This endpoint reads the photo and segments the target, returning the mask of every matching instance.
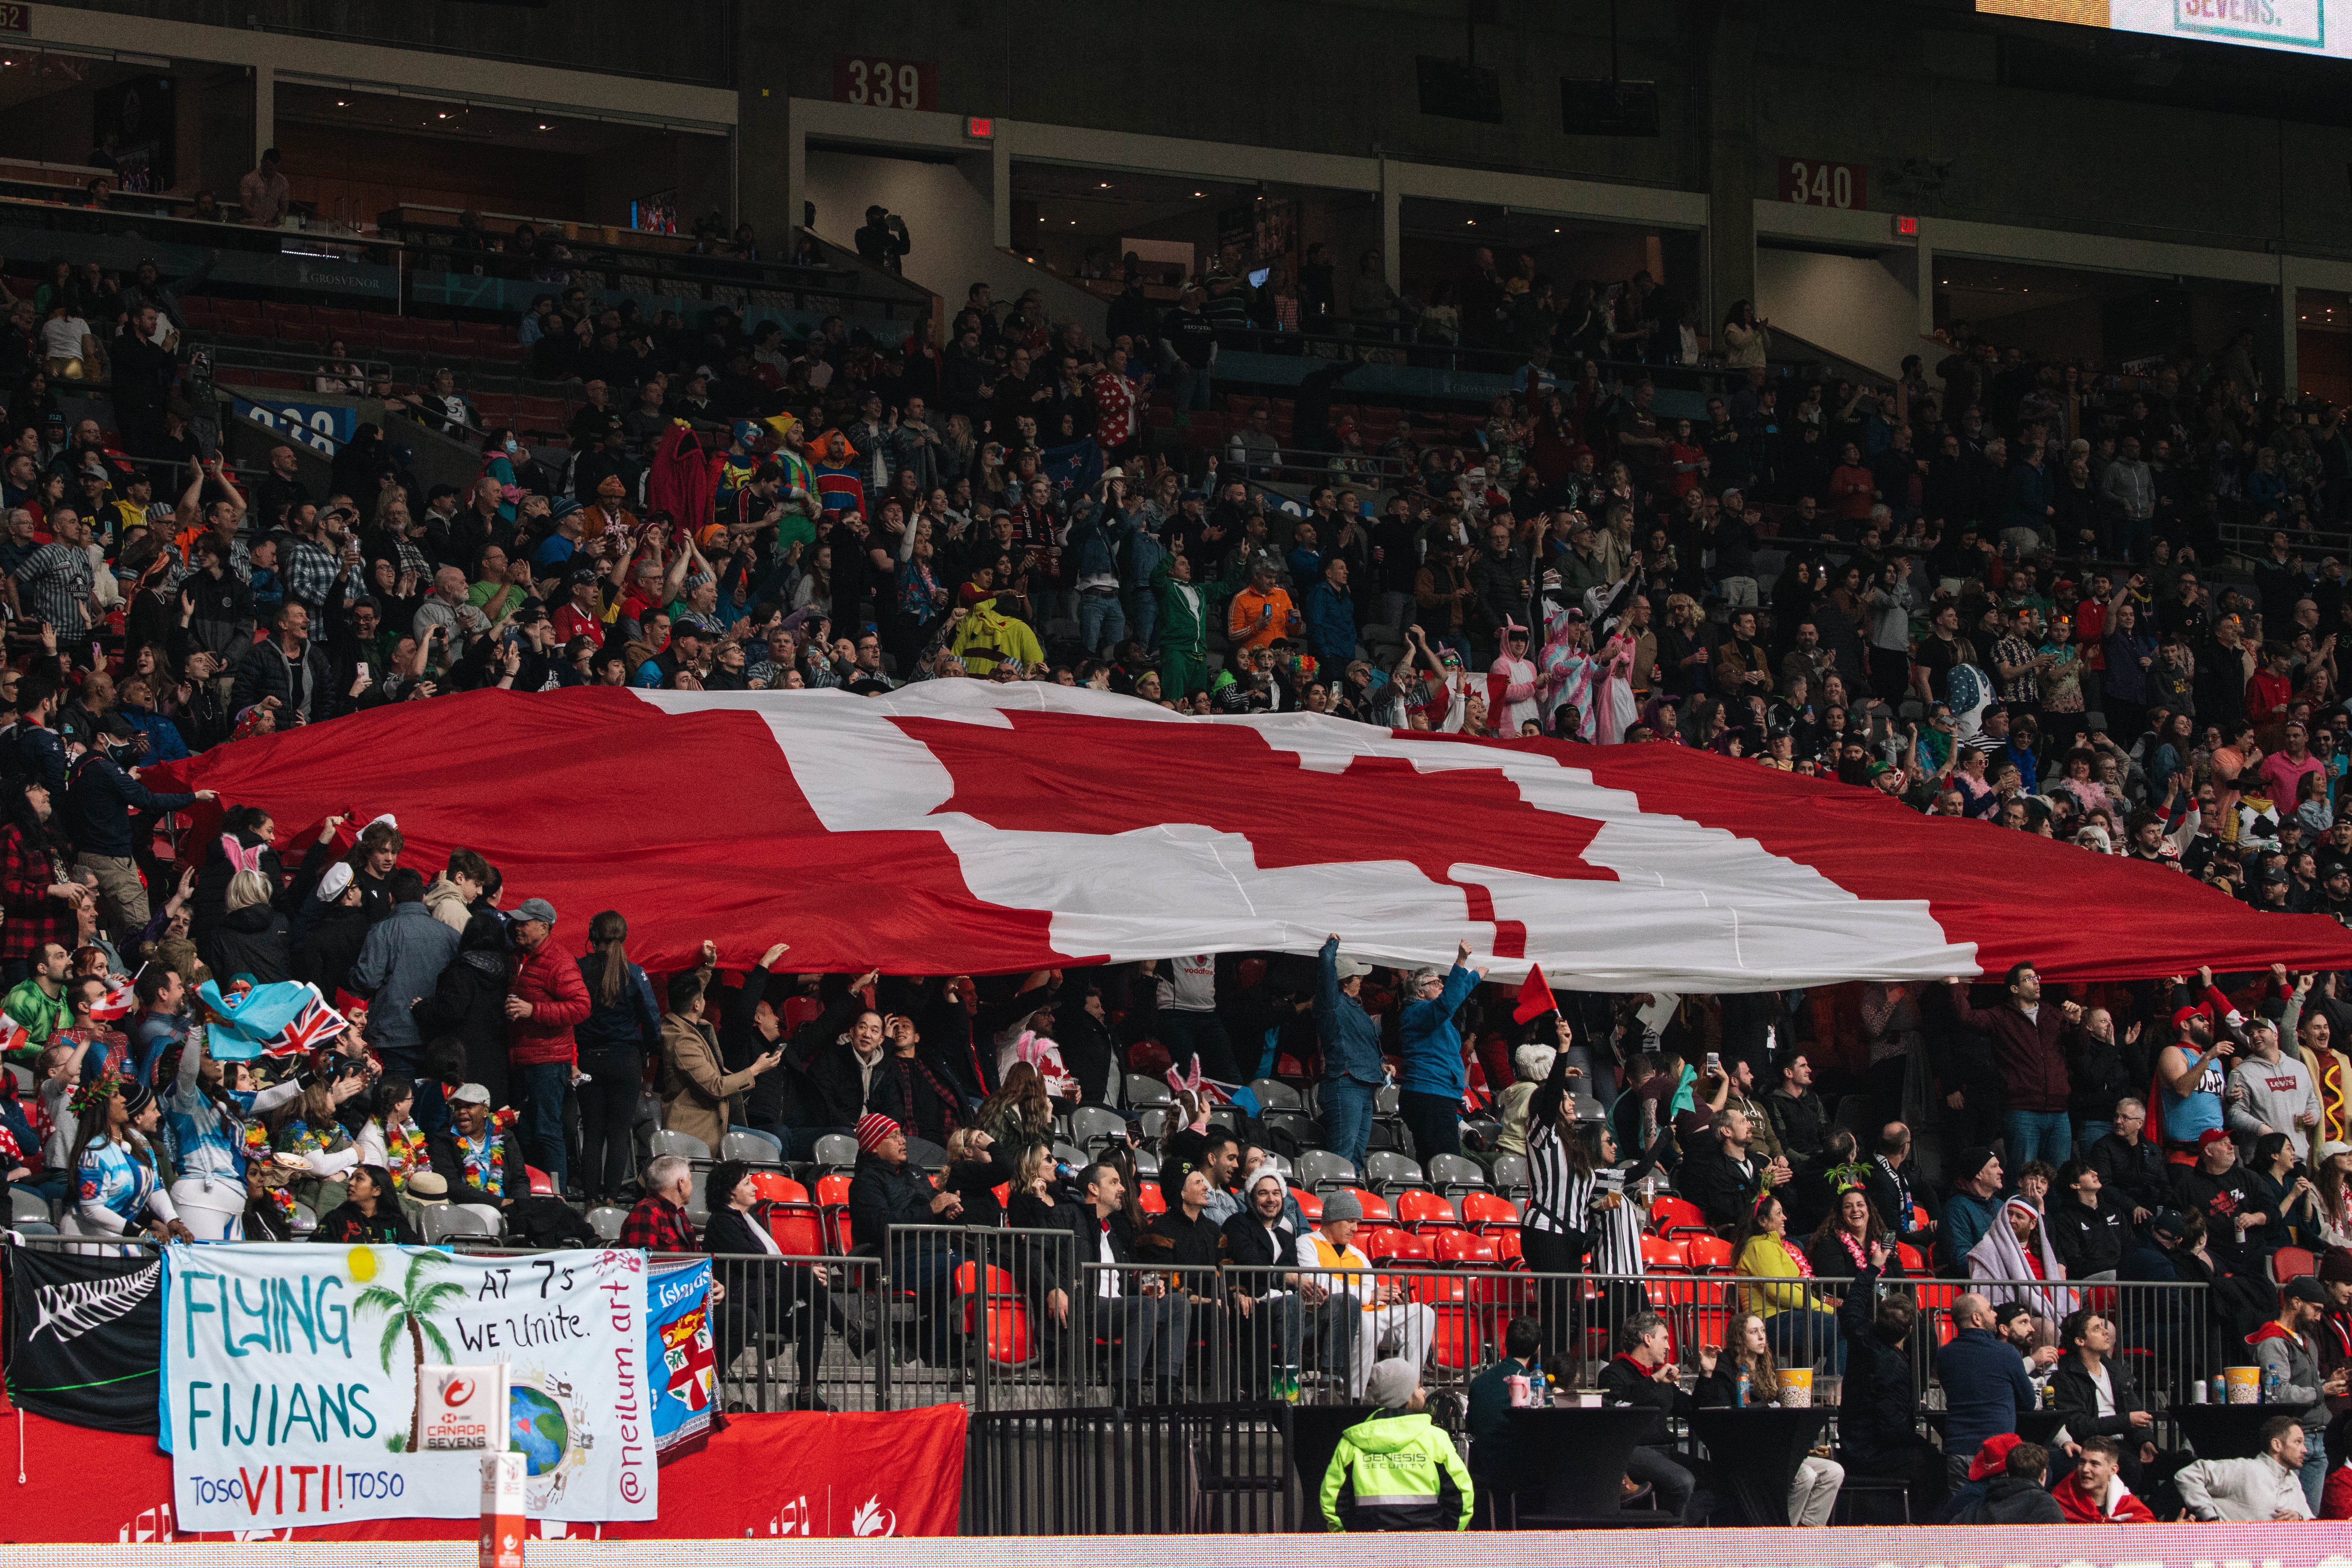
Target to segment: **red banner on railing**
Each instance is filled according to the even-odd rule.
[[[796,1413],[735,1415],[701,1451],[663,1467],[659,1477],[660,1515],[655,1520],[593,1526],[546,1524],[544,1533],[575,1540],[883,1538],[955,1534],[961,1508],[967,1416],[962,1405],[950,1405],[901,1412],[862,1414]],[[173,1526],[171,1462],[148,1436],[112,1435],[26,1414],[23,1429],[23,1487],[10,1487],[0,1517],[0,1542],[46,1544],[226,1540],[225,1535],[178,1532]],[[269,1539],[305,1541],[471,1541],[478,1527],[470,1518],[366,1521],[270,1532]],[[542,1539],[542,1521],[533,1520],[530,1533]]]

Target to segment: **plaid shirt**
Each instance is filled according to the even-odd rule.
[[[650,1253],[691,1253],[697,1250],[693,1226],[682,1210],[656,1194],[641,1199],[630,1211],[620,1232],[619,1244],[625,1247],[641,1248]]]
[[[17,567],[14,577],[26,589],[25,606],[30,618],[54,626],[61,638],[70,641],[84,640],[89,633],[86,607],[95,584],[88,550],[54,542],[35,551]]]
[[[46,846],[28,845],[20,827],[12,826],[0,830],[0,912],[5,912],[5,921],[0,921],[0,963],[35,958],[43,943],[53,942],[71,951],[78,932],[78,923],[68,905],[50,896],[48,889],[58,881],[52,858]]]
[[[338,569],[337,557],[324,547],[305,540],[297,540],[287,557],[282,577],[287,599],[301,604],[315,614],[321,611],[332,588]]]

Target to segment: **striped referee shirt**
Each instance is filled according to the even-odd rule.
[[[1532,1130],[1527,1146],[1532,1196],[1524,1222],[1530,1229],[1553,1234],[1581,1230],[1591,1238],[1593,1273],[1636,1277],[1643,1272],[1640,1243],[1642,1211],[1629,1200],[1611,1208],[1595,1210],[1594,1200],[1609,1190],[1595,1173],[1576,1174],[1567,1160],[1564,1140],[1556,1123]]]

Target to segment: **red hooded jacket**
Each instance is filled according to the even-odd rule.
[[[551,934],[535,952],[520,954],[509,994],[533,1005],[530,1016],[509,1020],[509,1060],[515,1067],[576,1061],[573,1028],[589,1017],[593,1005],[575,958],[561,951]]]
[[[2079,1486],[2080,1472],[2076,1470],[2053,1485],[2050,1489],[2067,1522],[2155,1522],[2155,1517],[2147,1505],[2126,1489],[2117,1494],[2113,1512],[2105,1511],[2102,1499],[2093,1498]]]

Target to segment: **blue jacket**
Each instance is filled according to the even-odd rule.
[[[1353,603],[1349,594],[1334,591],[1327,581],[1318,580],[1307,590],[1302,608],[1310,646],[1317,658],[1328,666],[1324,678],[1334,682],[1342,675],[1349,661],[1353,658],[1357,641]]]
[[[1318,1030],[1324,1050],[1325,1078],[1348,1079],[1376,1088],[1385,1081],[1379,1026],[1356,998],[1341,994],[1337,967],[1338,941],[1327,940],[1320,953],[1320,980],[1315,1005]]]
[[[130,858],[133,851],[133,834],[128,813],[132,809],[152,814],[181,809],[195,803],[193,793],[155,795],[104,756],[89,755],[74,768],[65,803],[65,819],[68,835],[83,852],[116,858]]]
[[[442,971],[457,954],[461,934],[434,917],[422,902],[399,904],[370,931],[350,976],[355,991],[372,997],[369,1037],[373,1045],[413,1052],[424,1044],[411,1010],[415,1000],[434,995]]]
[[[2034,1408],[2034,1389],[2023,1372],[2021,1353],[1990,1329],[1962,1328],[1937,1354],[1937,1371],[1946,1395],[1948,1413],[1944,1445],[1947,1455],[1972,1458],[1985,1440],[1995,1436],[2016,1433],[2018,1413]]]
[[[1945,1200],[1939,1226],[1949,1264],[1958,1274],[1967,1274],[1968,1254],[1996,1222],[2002,1201],[1998,1195],[1990,1200],[1980,1199],[1957,1189]]]
[[[119,704],[117,710],[126,721],[148,736],[148,747],[142,760],[142,765],[187,759],[192,755],[174,720],[158,711]]]
[[[641,967],[629,963],[621,998],[609,1006],[596,999],[604,961],[593,950],[577,961],[593,1006],[589,1017],[574,1027],[574,1041],[580,1055],[635,1052],[656,1056],[660,1051],[662,1009],[656,1005],[648,977]]]
[[[1135,525],[1126,514],[1096,507],[1088,509],[1068,530],[1067,547],[1076,552],[1077,575],[1118,575],[1118,554],[1128,537],[1135,531]]]
[[[1463,1058],[1461,1036],[1453,1019],[1477,984],[1475,973],[1457,963],[1448,973],[1439,999],[1413,1001],[1403,1008],[1400,1018],[1403,1064],[1399,1079],[1401,1090],[1459,1099],[1466,1089],[1466,1070]]]

